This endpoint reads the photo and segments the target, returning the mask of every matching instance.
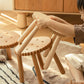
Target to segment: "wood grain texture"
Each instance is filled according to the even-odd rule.
[[[19,35],[17,33],[10,31],[0,31],[0,48],[8,48],[16,46],[18,44],[17,40],[18,42]]]
[[[15,0],[15,9],[21,9],[21,10],[25,9],[25,0]]]
[[[56,53],[55,52],[54,59],[59,69],[62,74],[65,74],[65,71],[58,57]]]
[[[77,5],[77,0],[67,0],[69,1],[65,0],[64,1],[64,12],[68,13],[66,12],[70,13],[74,13],[78,12]]]
[[[61,36],[56,36],[55,40],[54,41],[51,49],[49,53],[48,52],[47,61],[45,62],[44,69],[47,69],[49,66],[52,59],[53,58],[58,45],[61,39]]]
[[[40,70],[37,60],[36,56],[35,55],[34,53],[32,56],[32,59],[35,67],[35,69],[37,76],[39,84],[44,84],[43,81]]]
[[[25,10],[34,10],[32,11],[37,10],[41,10],[41,6],[42,8],[41,3],[43,1],[39,0],[25,0]]]
[[[48,37],[36,37],[32,38],[32,40],[30,42],[25,48],[22,52],[21,55],[24,56],[31,55],[33,53],[37,53],[39,51],[45,50],[46,48],[50,46],[51,42],[51,39]],[[14,50],[17,52],[17,49],[21,46],[16,46],[18,47]]]
[[[24,83],[24,73],[22,61],[22,57],[19,55],[17,55],[18,65],[19,75],[21,84],[22,83]]]
[[[74,0],[74,13],[78,13],[79,12],[77,6],[77,0]]]
[[[55,11],[62,12],[63,10],[63,0],[51,0],[53,1],[49,0],[20,0],[22,1],[18,0],[15,0],[15,8],[18,9],[24,10],[35,11]]]
[[[43,0],[42,3],[42,11],[61,11],[62,13],[63,9],[63,0],[51,0],[53,1],[49,0]]]
[[[74,12],[74,0],[67,0],[69,1],[65,0],[64,1],[64,12]]]

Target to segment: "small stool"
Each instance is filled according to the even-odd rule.
[[[23,67],[22,64],[22,58],[20,57],[25,56],[31,55],[32,57],[32,58],[35,68],[37,75],[37,79],[38,77],[39,84],[43,84],[43,82],[41,74],[37,60],[37,57],[39,62],[39,63],[42,69],[43,69],[43,65],[44,65],[43,61],[41,57],[41,54],[40,53],[46,49],[51,45],[51,39],[48,37],[44,37],[46,36],[42,37],[37,37],[33,38],[30,42],[25,48],[20,55],[19,57],[17,54],[18,63],[20,79],[21,82],[24,82]],[[20,46],[19,44],[15,49],[16,53],[17,51],[17,50]]]
[[[54,56],[54,59],[56,63],[57,64],[59,69],[62,74],[66,73],[65,72],[65,71],[56,53],[55,52],[61,38],[61,36],[53,34],[51,38],[45,36],[41,37],[34,37],[33,39],[34,34],[38,31],[39,28],[36,24],[36,20],[34,20],[29,26],[23,34],[19,39],[18,41],[18,45],[15,49],[16,54],[17,56],[18,64],[19,72],[20,82],[22,82],[23,84],[24,80],[23,68],[22,61],[22,56],[26,56],[31,55],[32,57],[33,62],[35,67],[35,69],[39,83],[40,84],[44,84],[42,78],[41,73],[39,68],[39,64],[42,69],[47,69],[50,64],[51,61]],[[45,55],[46,53],[47,57],[46,62],[44,63],[41,56],[41,52],[45,50],[47,50],[47,49],[49,50],[44,52],[47,52],[43,54]]]
[[[10,61],[12,59],[11,56],[11,49],[9,49],[17,45],[18,44],[17,39],[18,41],[19,35],[18,34],[12,31],[0,31],[0,49],[6,49],[7,53],[7,57]]]

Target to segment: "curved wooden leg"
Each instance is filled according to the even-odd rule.
[[[42,78],[41,74],[38,63],[37,64],[37,59],[35,55],[36,54],[32,54],[33,64],[34,62],[35,69],[37,76],[39,84],[44,84]]]
[[[24,78],[23,69],[22,60],[21,56],[17,55],[18,64],[19,74],[20,82],[23,83],[24,82]]]
[[[41,69],[43,69],[44,63],[42,58],[40,52],[37,52],[37,55],[38,59]]]
[[[11,53],[11,49],[10,48],[6,48],[7,55],[7,59],[10,60],[12,59]]]
[[[65,72],[65,71],[58,57],[56,53],[54,55],[54,59],[56,63],[57,64],[59,69],[62,74],[66,73]]]

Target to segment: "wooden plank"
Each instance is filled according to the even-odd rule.
[[[74,12],[74,0],[64,0],[64,12]]]
[[[22,9],[22,11],[25,7],[25,0],[15,0],[15,9]]]
[[[43,1],[39,0],[25,0],[25,10],[33,10],[31,11],[36,10],[34,11],[38,10],[41,10],[41,6],[42,8],[41,3]]]
[[[57,7],[56,11],[61,12],[63,12],[63,0],[57,0],[56,7],[57,5]]]
[[[79,12],[77,6],[77,0],[74,0],[74,13],[78,13]]]
[[[63,9],[63,0],[51,0],[53,1],[49,0],[43,0],[42,5],[42,11],[61,11],[62,13]]]

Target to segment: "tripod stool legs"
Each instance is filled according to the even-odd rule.
[[[36,56],[35,55],[34,53],[32,56],[32,57],[35,68],[35,69],[39,83],[40,84],[44,84],[42,78],[41,74],[37,60]]]

